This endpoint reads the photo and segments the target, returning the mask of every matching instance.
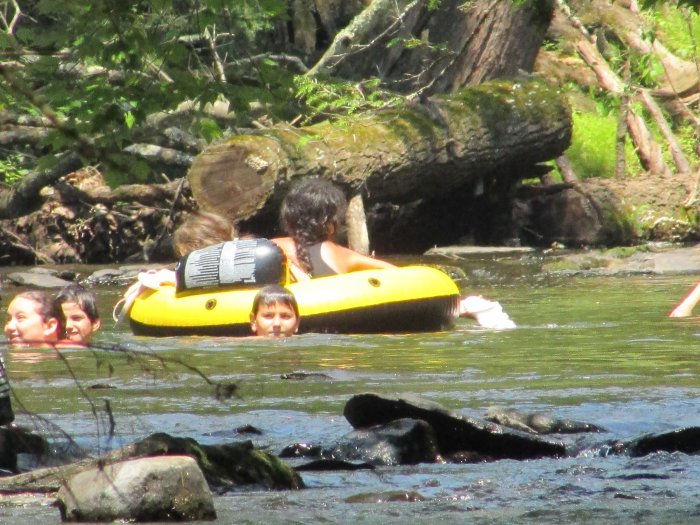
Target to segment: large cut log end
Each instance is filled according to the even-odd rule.
[[[262,136],[250,135],[235,138],[208,148],[195,158],[188,175],[192,193],[198,204],[203,209],[213,211],[235,221],[248,218],[260,210],[273,192],[284,154],[273,139]]]

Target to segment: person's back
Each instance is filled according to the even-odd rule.
[[[346,273],[358,270],[395,267],[390,263],[372,258],[340,245],[333,241],[344,219],[347,202],[341,189],[329,181],[317,178],[306,178],[294,185],[284,199],[280,214],[281,224],[288,237],[272,239],[286,254],[292,266],[294,276],[299,280],[304,278]]]

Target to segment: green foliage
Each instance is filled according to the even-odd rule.
[[[617,116],[611,113],[607,114],[579,112],[573,112],[573,129],[572,142],[568,150],[567,154],[575,172],[580,179],[584,180],[591,177],[602,177],[607,178],[615,176],[615,163]],[[638,171],[639,165],[634,154],[633,148],[627,143],[626,148],[627,173]]]
[[[307,121],[312,120],[320,116],[327,116],[344,114],[351,115],[361,110],[398,106],[403,102],[403,98],[393,93],[380,89],[380,80],[372,79],[359,83],[354,83],[333,79],[322,79],[301,75],[295,77],[294,82],[298,99],[308,108]]]
[[[25,166],[23,155],[16,153],[8,153],[10,154],[4,153],[0,157],[0,174],[2,174],[0,181],[10,185],[15,183],[27,174],[29,170]]]
[[[662,7],[669,2],[667,0],[642,0],[641,3],[642,8],[646,9],[650,9],[656,7]],[[697,0],[676,0],[678,5],[681,7],[686,7],[693,10],[697,12],[700,10],[700,2]]]
[[[700,36],[700,17],[697,12],[672,8],[666,5],[659,5],[658,8],[652,10],[647,13],[650,20],[658,34],[658,37],[670,51],[682,58],[693,61],[698,52],[696,39]]]
[[[81,153],[89,163],[99,164],[109,177],[143,179],[143,164],[117,152],[151,132],[146,117],[161,112],[175,112],[185,101],[201,112],[206,104],[223,97],[230,101],[232,112],[244,119],[253,98],[251,84],[256,82],[257,92],[276,104],[287,104],[292,76],[273,60],[259,64],[247,59],[255,53],[258,38],[287,16],[287,0],[143,0],[137,3],[118,0],[38,0],[34,2],[21,2],[22,16],[13,31],[1,32],[0,51],[5,57],[17,57],[18,66],[2,74],[14,77],[0,93],[0,105],[21,112],[30,107],[36,115],[50,110],[62,124],[45,140],[46,156],[51,157],[62,151],[76,147],[76,140],[90,145],[92,154],[82,147]],[[194,120],[190,132],[209,141],[223,135],[217,122],[204,118]],[[209,42],[214,42],[218,56],[228,63],[225,82],[219,81],[219,73]]]

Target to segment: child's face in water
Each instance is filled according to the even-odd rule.
[[[67,339],[73,342],[80,343],[87,343],[91,340],[93,333],[99,329],[100,325],[100,320],[92,321],[84,310],[77,303],[71,302],[65,302],[61,305],[66,321],[65,330]]]
[[[260,304],[256,315],[251,315],[251,326],[252,330],[257,336],[270,337],[284,337],[291,336],[298,331],[299,320],[292,307],[283,303],[278,302],[268,305]]]
[[[39,312],[40,304],[32,299],[21,297],[17,297],[11,301],[8,307],[6,322],[4,329],[4,334],[11,345],[20,345],[29,341],[37,343],[46,342],[56,342],[58,339],[58,321],[54,318],[44,320]]]

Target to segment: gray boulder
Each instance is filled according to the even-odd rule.
[[[499,407],[490,407],[486,413],[486,420],[518,430],[531,433],[542,434],[568,434],[590,432],[605,432],[604,429],[593,424],[569,419],[560,419],[541,412],[526,413],[513,409],[507,409]]]
[[[195,460],[187,456],[158,456],[115,463],[83,471],[69,479],[58,492],[57,503],[63,521],[78,522],[98,522],[124,520],[140,522],[149,521],[188,521],[217,519],[212,496],[203,474]]]
[[[57,276],[50,272],[44,271],[39,271],[29,270],[31,271],[14,272],[7,275],[8,280],[17,285],[25,286],[29,286],[42,289],[53,288],[61,288],[71,283],[73,281],[69,281]]]

